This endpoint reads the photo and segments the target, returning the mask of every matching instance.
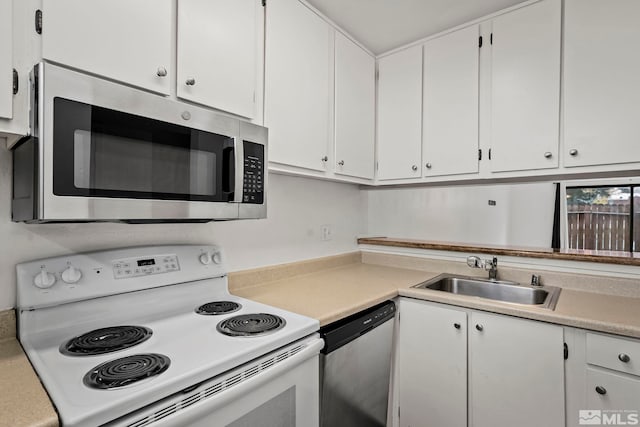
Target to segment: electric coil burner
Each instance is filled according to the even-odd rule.
[[[91,388],[106,389],[121,387],[133,384],[144,379],[158,375],[167,370],[170,364],[170,358],[160,354],[151,353],[149,354],[138,354],[110,361],[97,366],[85,375],[83,379],[84,384]]]
[[[196,309],[196,313],[203,315],[219,315],[231,313],[237,311],[241,308],[241,305],[237,303],[229,301],[214,301],[202,305]]]
[[[109,353],[125,349],[141,343],[149,339],[153,333],[151,329],[144,327],[126,325],[128,326],[119,326],[97,329],[76,337],[68,341],[60,347],[60,352],[67,355],[74,356],[88,356]]]
[[[284,327],[286,323],[284,319],[278,316],[264,313],[257,313],[255,314],[250,314],[234,316],[221,322],[217,325],[217,330],[222,333],[229,336],[257,336],[272,332]]]

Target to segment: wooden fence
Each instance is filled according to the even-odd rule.
[[[574,249],[600,250],[611,251],[624,251],[628,252],[632,250],[630,205],[567,205],[568,219],[568,247]],[[640,242],[640,212],[633,212],[636,220],[634,227],[634,242]]]

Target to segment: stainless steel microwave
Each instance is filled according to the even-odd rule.
[[[217,220],[264,218],[266,214],[267,129],[207,110],[46,63],[39,63],[31,75],[31,134],[13,148],[13,192],[12,215],[14,222],[73,222],[96,221],[141,222],[202,222]]]

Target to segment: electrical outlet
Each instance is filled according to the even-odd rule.
[[[332,230],[331,225],[326,224],[321,226],[321,240],[324,241],[330,241],[332,238],[332,234],[333,234]]]

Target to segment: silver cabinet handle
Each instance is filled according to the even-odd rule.
[[[426,165],[425,165],[427,169],[431,169],[432,168],[432,164],[430,163],[426,163]]]
[[[328,156],[325,156],[321,158],[321,161],[326,162],[328,161]]]
[[[626,354],[622,353],[623,354],[619,354],[618,357],[619,360],[624,363],[628,363],[630,360],[630,356]]]
[[[344,160],[342,160],[338,162],[338,165],[343,166],[344,166],[345,163]]]
[[[552,153],[550,152],[545,152],[544,155],[545,158],[552,158]]]
[[[417,165],[413,165],[412,168],[413,171],[417,171],[418,170],[418,166]]]
[[[484,329],[482,324],[476,324],[475,328],[479,331],[483,331],[483,329]]]
[[[166,68],[162,67],[160,67],[157,69],[157,73],[156,73],[158,77],[163,77],[167,76],[167,72]]]
[[[607,392],[607,391],[604,387],[600,386],[596,386],[595,389],[596,392],[601,395],[605,395]]]
[[[571,149],[569,152],[570,155],[572,156],[576,156],[578,154],[578,150],[576,149]]]
[[[196,82],[194,78],[190,78],[186,80],[185,83],[188,86],[194,86]]]

